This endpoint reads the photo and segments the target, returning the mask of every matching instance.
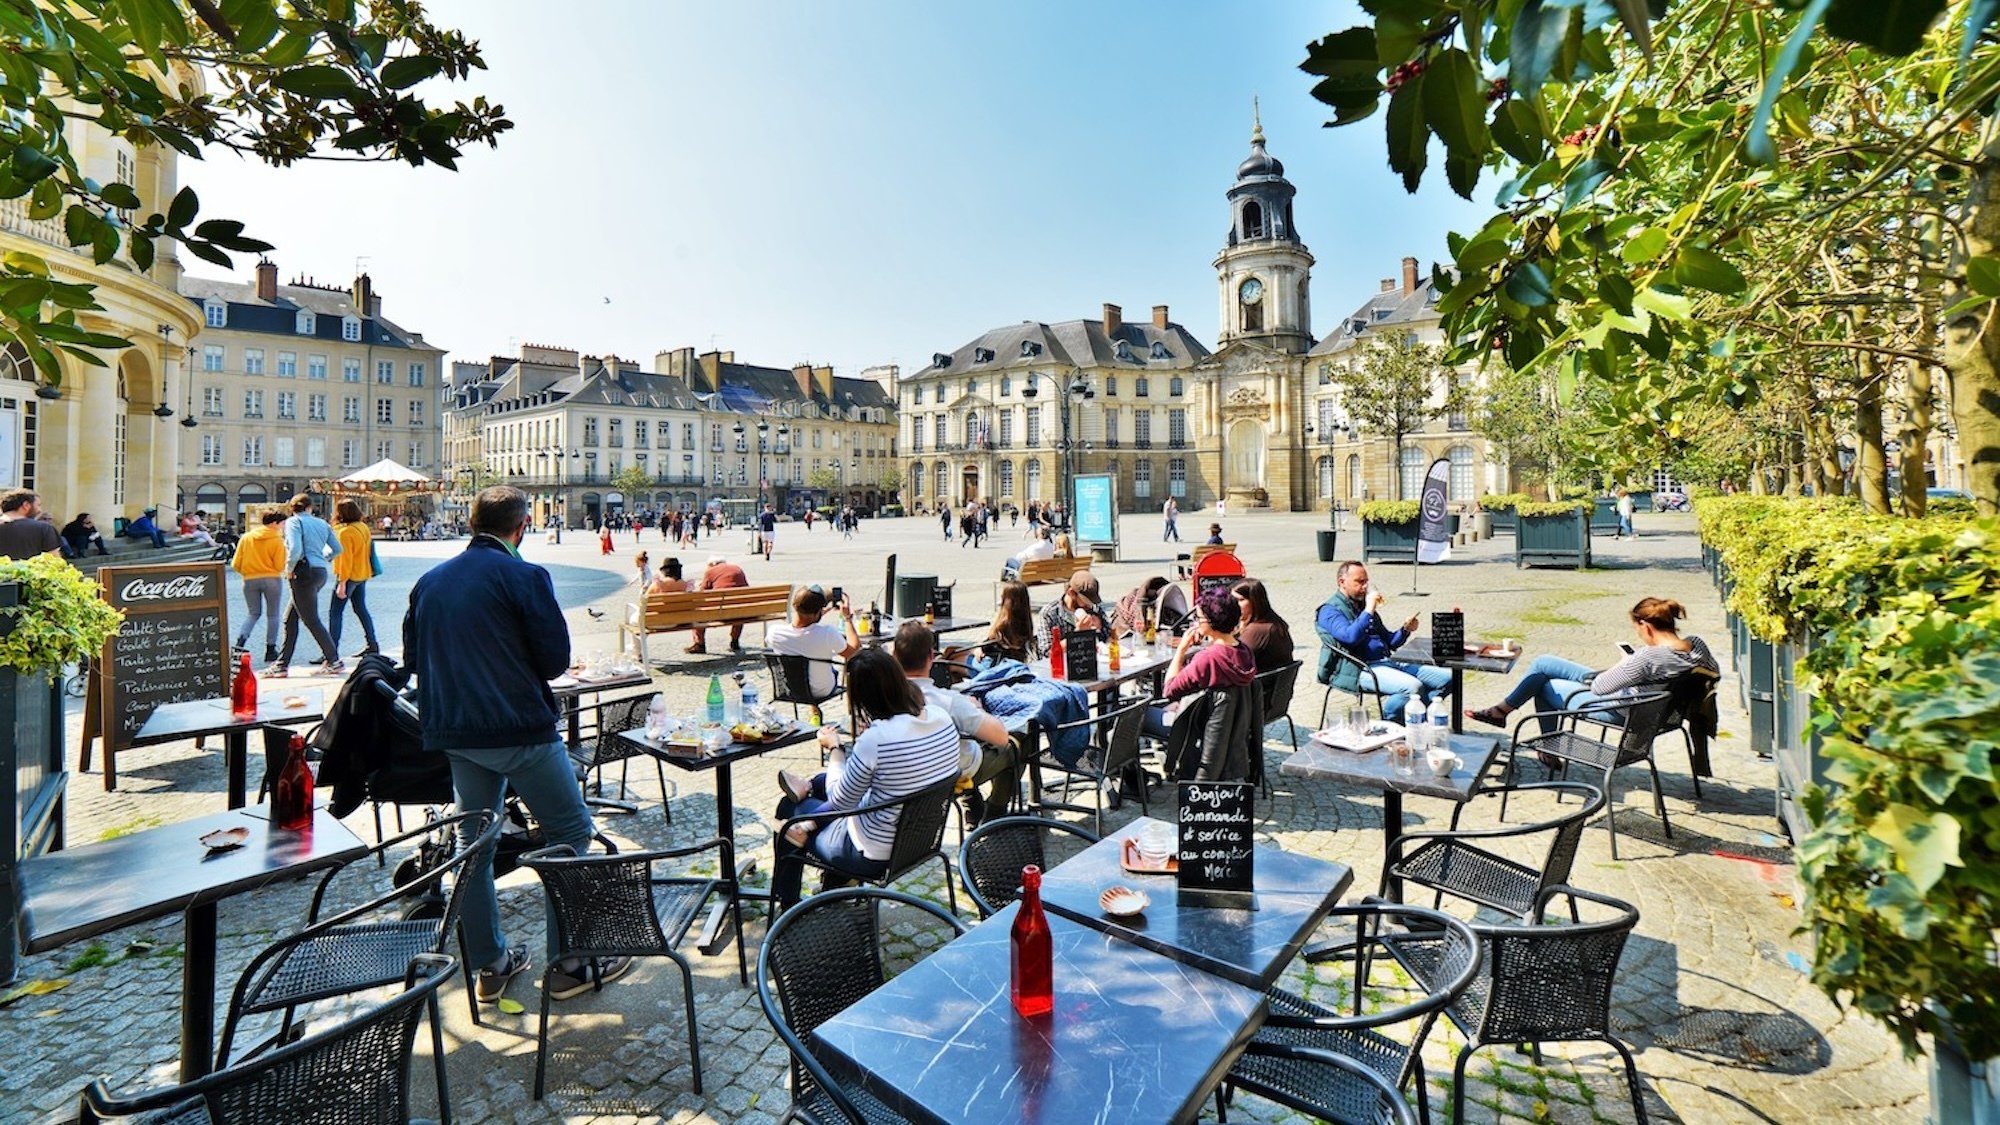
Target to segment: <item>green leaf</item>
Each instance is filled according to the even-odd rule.
[[[141,202],[135,190],[129,185],[122,183],[112,183],[104,186],[98,193],[99,198],[114,207],[130,210],[140,208]]]
[[[1506,295],[1521,304],[1531,307],[1540,307],[1554,302],[1554,293],[1547,277],[1539,265],[1533,262],[1522,262],[1508,277],[1504,286]]]
[[[1438,135],[1450,154],[1481,160],[1492,144],[1485,118],[1485,90],[1470,57],[1461,49],[1451,48],[1434,57],[1424,77],[1425,118],[1430,129]],[[1469,191],[1460,191],[1461,195],[1469,196]]]
[[[62,212],[63,196],[60,182],[53,178],[46,178],[37,183],[32,191],[27,215],[30,220],[37,221],[52,219]]]
[[[1591,196],[1611,174],[1613,165],[1603,160],[1593,157],[1577,165],[1565,179],[1563,202],[1565,208],[1573,208]]]
[[[1983,33],[2000,11],[2000,0],[1973,0],[1967,9],[1963,26],[1960,50],[1957,62],[1961,70],[1969,60]]]
[[[1634,266],[1642,265],[1655,259],[1666,247],[1668,240],[1667,232],[1661,228],[1654,227],[1643,230],[1632,238],[1622,250],[1621,256],[1626,264]]]
[[[183,187],[176,194],[169,208],[167,220],[170,229],[178,230],[184,228],[197,214],[199,205],[197,195],[191,187]]]
[[[1692,317],[1692,303],[1688,298],[1650,287],[1637,291],[1633,298],[1634,308],[1642,308],[1656,316],[1675,321],[1686,321]]]
[[[44,260],[35,254],[19,250],[6,252],[4,258],[0,258],[0,264],[8,273],[44,278],[49,277],[49,268]]]
[[[70,245],[77,246],[89,243],[95,228],[96,217],[90,209],[80,204],[72,204],[67,209],[64,215],[65,235]]]
[[[1422,112],[1424,76],[1420,74],[1403,83],[1391,97],[1387,117],[1387,138],[1389,166],[1401,175],[1406,192],[1413,193],[1417,190],[1427,163],[1427,146],[1429,131]]]
[[[1510,83],[1516,95],[1525,98],[1538,96],[1540,88],[1548,79],[1569,35],[1574,16],[1580,19],[1580,13],[1562,0],[1524,0],[1510,31]]]
[[[60,169],[60,164],[33,146],[26,143],[15,145],[10,163],[12,172],[23,181],[38,181],[52,175]]]
[[[521,1002],[510,997],[501,997],[496,1006],[502,1013],[510,1015],[522,1015],[525,1011],[525,1007]]]
[[[1683,245],[1676,258],[1673,277],[1681,286],[1691,286],[1722,294],[1731,295],[1743,292],[1747,285],[1746,280],[1738,268],[1721,256],[1703,248]]]
[[[1377,16],[1374,29],[1378,62],[1381,68],[1390,68],[1417,55],[1425,30],[1425,20],[1420,14],[1410,11],[1403,5],[1373,13]]]
[[[1607,273],[1600,278],[1597,289],[1599,297],[1610,307],[1622,315],[1628,317],[1633,315],[1634,286],[1630,280],[1621,274]]]
[[[381,81],[391,89],[401,90],[412,86],[443,71],[443,60],[427,55],[414,55],[393,60],[383,67],[380,73]]]
[[[1470,201],[1483,167],[1483,161],[1475,156],[1447,152],[1445,163],[1447,181],[1454,193]]]
[[[1835,0],[1824,21],[1829,33],[1840,38],[1865,44],[1895,57],[1909,55],[1919,47],[1925,34],[1945,8],[1945,0]]]
[[[1769,133],[1770,120],[1778,95],[1833,0],[1808,0],[1807,6],[1801,14],[1799,23],[1787,39],[1766,79],[1745,140],[1745,155],[1753,163],[1770,164],[1775,162],[1776,152]]]
[[[295,65],[309,53],[314,41],[314,35],[308,30],[289,30],[280,35],[277,42],[264,52],[263,60],[268,65],[281,68]]]
[[[359,92],[347,72],[337,67],[322,64],[306,66],[280,72],[272,81],[273,85],[282,90],[308,98],[329,99],[354,95]]]
[[[1969,287],[1976,293],[1989,297],[2000,296],[2000,258],[1985,256],[1976,256],[1968,260],[1966,267],[1966,280]]]
[[[1491,136],[1508,155],[1524,164],[1534,164],[1542,159],[1544,143],[1539,121],[1531,104],[1523,99],[1509,98],[1500,103],[1491,123]]]
[[[1377,56],[1375,31],[1369,26],[1357,26],[1327,36],[1309,45],[1307,58],[1299,67],[1307,73],[1327,78],[1344,79],[1364,78],[1379,87],[1377,76],[1381,68]]]
[[[1649,60],[1652,52],[1652,38],[1647,0],[1614,0],[1619,17],[1637,46]]]
[[[1960,826],[1957,820],[1946,812],[1927,813],[1910,805],[1898,803],[1891,805],[1867,827],[1868,834],[1891,847],[1904,871],[1920,893],[1928,890],[1942,878],[1946,867],[1960,865]]]
[[[155,250],[153,240],[148,237],[134,235],[129,240],[129,250],[135,266],[142,272],[149,272],[154,264]]]

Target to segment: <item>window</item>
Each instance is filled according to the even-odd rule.
[[[412,400],[408,403],[409,423],[412,427],[424,425],[424,404],[422,400]]]
[[[976,378],[968,378],[966,385],[966,394],[969,396],[977,394],[978,390],[978,383]]]
[[[245,348],[244,353],[244,370],[246,374],[260,375],[264,373],[264,354],[261,348]]]
[[[1170,397],[1184,397],[1184,381],[1182,377],[1178,376],[1172,376],[1169,382],[1169,393]]]
[[[944,414],[937,414],[934,419],[934,442],[937,449],[943,450],[948,443],[948,417]]]
[[[1015,466],[1011,460],[1002,460],[999,465],[999,493],[1004,496],[1013,496],[1015,487]]]
[[[724,448],[722,423],[710,423],[710,446],[712,451],[719,452]],[[594,433],[594,420],[587,420],[587,433]],[[588,438],[586,444],[595,444],[594,436]]]
[[[264,394],[263,390],[253,390],[245,391],[244,406],[244,418],[263,418]]]
[[[999,447],[1004,449],[1012,447],[1014,436],[1014,412],[1012,408],[1007,408],[999,411],[999,428],[998,441]]]
[[[293,438],[288,436],[281,436],[274,440],[272,463],[274,467],[291,467],[295,465],[295,443]]]
[[[949,496],[949,470],[947,464],[943,462],[937,462],[934,468],[934,476],[935,494],[941,501]]]
[[[1012,391],[1011,380],[1011,376],[1003,373],[999,380],[999,395],[1003,397],[1011,396]]]
[[[224,368],[224,347],[217,345],[209,345],[204,347],[203,354],[203,370],[207,372],[221,372]]]
[[[913,467],[910,477],[913,498],[920,498],[924,496],[925,487],[925,474],[921,463],[917,463]]]
[[[1025,411],[1026,421],[1023,442],[1028,447],[1037,447],[1041,445],[1041,408],[1037,406],[1028,406]]]
[[[202,415],[209,417],[222,417],[224,412],[224,390],[219,387],[203,387],[203,396]]]
[[[1152,462],[1148,460],[1139,460],[1134,464],[1133,491],[1135,498],[1148,498],[1152,495],[1151,491],[1152,477]]]
[[[357,317],[351,315],[343,317],[342,328],[342,339],[351,342],[358,342],[361,338],[361,322]]]
[[[918,384],[913,389],[913,405],[921,405],[924,401],[924,392],[925,388],[922,384]]]
[[[1171,496],[1178,498],[1186,496],[1186,484],[1187,476],[1185,459],[1179,458],[1174,458],[1169,460],[1169,492]]]
[[[1447,429],[1454,431],[1464,431],[1469,429],[1468,418],[1463,405],[1447,413]],[[1462,375],[1452,374],[1447,377],[1447,392],[1455,395],[1461,393]]]
[[[357,383],[361,381],[362,362],[359,358],[344,357],[342,366],[343,372],[343,381],[349,383]]]
[[[327,379],[328,371],[327,356],[314,354],[308,356],[307,365],[307,374],[309,379],[323,381]]]
[[[1337,423],[1337,413],[1335,400],[1329,399],[1318,399],[1317,404],[1317,436],[1322,444],[1330,443],[1334,440],[1336,431],[1342,428]]]
[[[425,464],[423,452],[424,445],[421,440],[414,440],[409,443],[409,457],[406,465],[412,468],[420,468]]]
[[[212,298],[204,302],[204,313],[206,327],[221,328],[227,326],[227,305],[223,302]]]
[[[1116,374],[1107,374],[1105,377],[1105,393],[1107,397],[1115,397],[1118,393],[1118,383]]]
[[[1168,411],[1169,431],[1169,443],[1172,448],[1185,448],[1187,439],[1187,412],[1185,408],[1172,408]]]
[[[1333,365],[1329,362],[1323,362],[1318,369],[1318,386],[1330,386],[1333,382]]]
[[[1400,465],[1400,498],[1413,499],[1420,497],[1423,479],[1425,475],[1428,463],[1425,451],[1416,447],[1406,447],[1402,450]]]
[[[1317,461],[1317,472],[1318,494],[1322,500],[1331,500],[1333,496],[1335,470],[1334,459],[1330,456],[1322,456]]]
[[[377,407],[375,419],[377,424],[388,425],[393,423],[393,400],[381,397],[377,402]]]
[[[353,468],[358,467],[358,449],[359,443],[354,439],[344,439],[342,445],[342,455],[341,468]]]
[[[1173,355],[1164,342],[1155,341],[1150,347],[1149,358],[1155,360],[1172,360]]]
[[[1151,429],[1152,413],[1150,409],[1140,409],[1135,411],[1134,418],[1134,437],[1136,446],[1141,449],[1150,448],[1152,436]]]
[[[1466,444],[1457,444],[1446,450],[1449,463],[1448,498],[1456,503],[1474,500],[1478,495],[1476,480],[1476,461],[1473,447]]]
[[[696,446],[696,424],[692,422],[684,422],[682,429],[682,448],[691,452]]]
[[[250,436],[243,439],[241,464],[245,466],[260,466],[263,461],[263,438],[259,436]]]
[[[326,439],[322,437],[308,437],[306,441],[306,459],[305,463],[307,467],[322,468],[326,466]]]
[[[343,396],[343,423],[356,424],[361,423],[361,399],[357,396]]]
[[[822,434],[820,430],[814,429],[811,434],[811,447],[817,449],[822,447]],[[943,415],[939,417],[940,424],[944,421]]]
[[[316,315],[309,309],[299,309],[296,315],[295,322],[295,333],[302,335],[314,335],[316,331]]]
[[[1350,505],[1359,501],[1363,493],[1363,485],[1361,459],[1358,454],[1348,456],[1348,497]]]
[[[597,446],[599,442],[599,419],[595,417],[586,417],[584,421],[583,434],[583,444],[587,446]]]
[[[633,428],[634,446],[641,449],[649,448],[650,431],[645,421],[641,420],[635,420]]]
[[[1023,495],[1023,499],[1036,500],[1042,498],[1042,481],[1043,473],[1042,464],[1039,458],[1030,458],[1025,464],[1025,489]]]
[[[382,440],[377,443],[376,450],[376,460],[385,460],[390,459],[393,455],[393,442],[389,440]]]
[[[308,409],[307,416],[309,421],[323,422],[327,421],[327,395],[315,393],[308,396]]]
[[[607,446],[620,449],[624,446],[623,419],[613,418],[608,420],[608,435]]]
[[[376,383],[383,385],[393,385],[394,379],[394,361],[378,361],[376,365]]]
[[[911,452],[922,452],[924,447],[923,421],[922,417],[911,417]]]
[[[296,420],[296,394],[292,392],[279,392],[276,396],[276,403],[277,417],[281,419]]]
[[[408,364],[407,373],[409,387],[421,387],[425,385],[425,364],[420,362],[413,362]]]
[[[1119,411],[1116,406],[1106,407],[1104,414],[1104,438],[1108,447],[1116,449],[1119,439]]]
[[[280,377],[295,378],[297,374],[297,358],[295,352],[285,351],[279,351],[276,356],[276,375]]]
[[[205,466],[218,466],[223,464],[223,441],[219,435],[210,434],[202,436],[201,454],[200,463]]]
[[[1135,377],[1135,396],[1141,398],[1145,398],[1149,397],[1149,380],[1143,376]]]

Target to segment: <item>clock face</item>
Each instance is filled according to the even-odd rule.
[[[1254,277],[1244,280],[1239,289],[1239,297],[1242,303],[1249,304],[1256,303],[1261,297],[1263,286],[1260,280]]]

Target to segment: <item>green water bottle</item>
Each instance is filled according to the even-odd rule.
[[[707,712],[707,720],[712,723],[720,723],[724,721],[725,708],[723,690],[718,676],[712,675],[706,698]]]

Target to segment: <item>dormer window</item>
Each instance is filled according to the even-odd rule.
[[[204,303],[205,326],[213,328],[222,328],[227,326],[227,306],[225,302],[215,299],[208,299]]]
[[[1004,374],[1000,377],[999,384],[999,396],[1006,397],[1011,395],[1011,376]]]
[[[1025,340],[1021,342],[1020,358],[1031,358],[1039,355],[1043,349],[1040,343],[1030,340]]]
[[[343,316],[342,327],[342,339],[346,341],[357,342],[361,340],[361,322],[359,318],[352,315]]]
[[[1385,321],[1391,314],[1391,310],[1387,308],[1377,308],[1372,311],[1373,320],[1377,322]]]
[[[299,309],[296,315],[295,322],[295,330],[298,335],[313,335],[316,331],[316,315],[309,309]]]
[[[1350,331],[1356,335],[1360,335],[1368,326],[1368,321],[1356,318],[1349,322]]]
[[[945,353],[934,353],[932,367],[940,369],[950,366],[952,356]]]
[[[1150,358],[1156,360],[1168,360],[1173,358],[1172,354],[1163,342],[1156,341],[1151,345]]]
[[[974,348],[974,363],[985,363],[993,361],[995,354],[994,350],[989,348]]]
[[[1115,359],[1124,362],[1133,362],[1135,358],[1127,341],[1123,340],[1117,340],[1114,349]]]

